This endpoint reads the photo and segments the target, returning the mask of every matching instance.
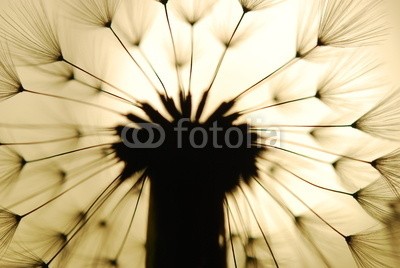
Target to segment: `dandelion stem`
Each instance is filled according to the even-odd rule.
[[[162,179],[166,177],[150,177],[151,181],[150,186],[150,196],[147,232],[146,249],[146,267],[186,267],[189,262],[192,266],[217,267],[226,267],[226,245],[219,242],[221,237],[226,238],[224,212],[224,194],[219,192],[212,187],[198,183],[197,177],[183,177],[179,184],[171,183]],[[189,172],[187,176],[192,176]]]

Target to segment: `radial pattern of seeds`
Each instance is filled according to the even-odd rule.
[[[393,41],[398,48],[390,0],[29,0],[2,0],[0,4],[0,267],[75,267],[217,268],[294,267],[399,267],[400,253],[400,163],[399,81],[390,75],[392,61],[398,54],[389,50]]]

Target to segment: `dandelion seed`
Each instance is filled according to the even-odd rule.
[[[49,22],[43,1],[36,1],[35,3],[28,1],[23,4],[21,3],[15,6],[12,12],[0,16],[3,24],[0,31],[13,46],[12,53],[16,55],[20,61],[30,64],[43,64],[56,62],[63,58],[58,37],[55,32],[57,28]]]
[[[378,158],[371,162],[371,165],[381,173],[389,184],[392,191],[394,193],[398,196],[399,196],[400,185],[399,182],[398,165],[400,158],[400,149],[397,149],[392,152],[388,154]]]
[[[43,65],[41,71],[46,74],[50,77],[54,79],[56,79],[62,83],[70,81],[75,79],[74,69],[70,66],[66,64],[53,64],[50,68],[46,68]]]
[[[318,18],[319,18],[323,1],[317,0],[304,0],[299,4],[302,6],[299,13],[299,18],[297,38],[297,47],[296,51],[297,57],[303,57],[311,52],[316,47],[317,43],[316,38],[318,34]]]
[[[357,53],[345,58],[345,60],[333,63],[328,69],[328,73],[322,76],[317,90],[316,97],[326,104],[334,107],[349,109],[354,105],[360,106],[364,103],[368,103],[367,98],[373,98],[367,93],[386,84],[377,75],[381,74],[378,69],[379,65],[370,58],[365,57],[366,54],[359,52]],[[366,61],[367,58],[370,61]]]
[[[26,163],[23,157],[21,156],[15,151],[5,146],[0,146],[0,165],[1,169],[0,174],[0,185],[1,187],[0,192],[2,195],[6,195],[6,191],[15,184],[22,170]]]
[[[355,261],[359,267],[395,267],[398,262],[398,256],[392,251],[390,243],[390,238],[391,234],[388,229],[385,228],[381,229],[362,232],[357,234],[346,237],[346,241],[350,249]]]
[[[31,252],[21,246],[20,247],[12,250],[11,249],[9,254],[10,255],[5,258],[0,260],[0,265],[5,266],[3,267],[18,268],[46,268],[50,267],[44,262],[46,261],[43,260],[32,252]]]
[[[332,163],[332,166],[342,182],[346,186],[351,189],[356,191],[375,180],[379,177],[379,173],[370,165],[369,161],[364,161],[350,156],[348,157],[343,157],[338,159]]]
[[[20,89],[22,85],[19,79],[19,77],[15,69],[14,64],[6,48],[0,45],[0,101],[10,98],[17,94],[21,92]]]
[[[71,14],[74,13],[74,18],[79,20],[79,21],[93,26],[104,27],[109,28],[111,25],[116,12],[119,5],[121,1],[119,0],[89,0],[83,1],[79,0],[75,3],[69,3],[68,5],[71,9]]]
[[[67,240],[67,235],[62,232],[52,230],[48,228],[42,227],[44,226],[38,227],[28,226],[30,231],[26,233],[26,237],[24,237],[24,246],[31,249],[34,249],[34,253],[38,256],[42,256],[42,259],[46,259],[54,254],[58,249],[62,247]],[[28,250],[25,251],[29,252]]]
[[[353,127],[374,136],[380,137],[385,139],[398,141],[400,136],[400,124],[398,115],[400,111],[399,103],[400,95],[398,90],[394,90],[394,91],[383,99],[383,100],[353,123]]]
[[[0,209],[0,256],[4,254],[12,240],[15,233],[20,222],[21,218],[20,216],[9,211],[5,209]]]
[[[325,45],[342,47],[351,46],[365,46],[370,45],[382,40],[385,35],[386,24],[384,14],[381,8],[382,1],[369,0],[365,1],[343,0],[344,1],[326,0],[323,6],[322,17],[320,23],[318,38],[318,44]]]
[[[363,189],[362,189],[353,194],[354,197],[361,206],[372,216],[382,222],[387,223],[391,220],[396,217],[392,209],[391,204],[395,203],[399,198],[396,193],[391,190],[392,186],[388,185],[388,183],[384,178],[380,178]]]

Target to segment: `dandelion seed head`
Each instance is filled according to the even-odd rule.
[[[394,227],[399,215],[395,207],[399,202],[398,87],[393,87],[393,95],[385,95],[390,86],[378,51],[387,33],[383,1],[363,0],[301,0],[297,1],[261,0],[216,1],[212,0],[77,0],[71,1],[25,0],[0,13],[0,35],[5,37],[0,52],[0,101],[0,113],[4,114],[0,122],[0,267],[11,267],[294,267],[394,267],[399,254],[390,249],[398,232]],[[163,142],[153,147],[147,143],[152,137]]]

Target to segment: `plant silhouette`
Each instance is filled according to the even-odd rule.
[[[388,15],[388,0],[116,0],[17,0],[0,4],[0,201],[0,267],[304,267],[397,267],[399,263],[399,192],[400,124],[399,111],[400,91],[391,77],[383,56],[393,26]]]

